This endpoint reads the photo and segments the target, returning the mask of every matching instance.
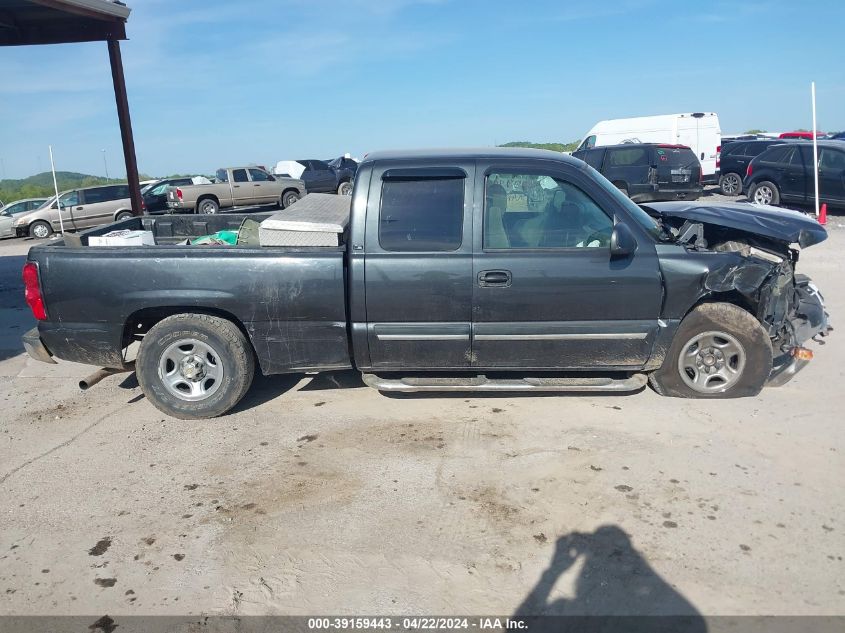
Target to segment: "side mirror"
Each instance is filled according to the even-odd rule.
[[[638,245],[636,239],[627,224],[620,221],[615,224],[611,235],[610,244],[610,252],[611,258],[626,257],[632,254],[636,251]]]

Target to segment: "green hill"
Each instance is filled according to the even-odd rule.
[[[45,172],[22,179],[10,179],[0,180],[0,199],[7,204],[21,198],[48,197],[54,195],[53,181],[51,172]],[[79,173],[59,171],[56,175],[59,192],[69,189],[113,183],[125,182],[125,180],[117,179],[111,179]]]
[[[580,142],[577,140],[569,143],[556,142],[536,143],[525,141],[509,142],[499,146],[501,147],[518,147],[550,150],[560,152],[569,152],[574,151]]]

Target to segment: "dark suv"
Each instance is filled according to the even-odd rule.
[[[812,204],[814,200],[813,145],[808,142],[792,143],[771,147],[752,160],[747,169],[744,184],[749,200],[761,204],[777,205],[784,201],[799,204]],[[845,207],[845,147],[840,141],[818,141],[819,198],[821,202],[840,208]]]
[[[746,170],[751,160],[773,145],[785,144],[783,139],[768,139],[766,140],[758,140],[736,141],[723,145],[717,166],[720,170],[719,186],[723,194],[729,196],[737,196],[741,194],[743,189],[742,185]]]
[[[601,173],[635,202],[685,199],[694,201],[702,194],[701,167],[698,159],[689,147],[680,145],[632,143],[592,148],[573,152],[572,156],[581,159]]]

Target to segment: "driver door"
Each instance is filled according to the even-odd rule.
[[[485,203],[477,206],[474,226],[481,227],[474,240],[472,349],[474,366],[481,368],[550,370],[641,367],[648,359],[657,330],[662,298],[662,285],[654,244],[641,238],[635,253],[620,259],[611,259],[609,244],[618,204],[581,170],[563,164],[540,170],[534,165],[489,163],[479,163],[474,196]]]

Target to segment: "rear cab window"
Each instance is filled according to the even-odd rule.
[[[378,229],[378,239],[382,250],[396,252],[449,252],[458,250],[463,243],[464,201],[466,174],[460,169],[425,170],[421,169],[413,170],[393,169],[385,172],[382,179]]]

